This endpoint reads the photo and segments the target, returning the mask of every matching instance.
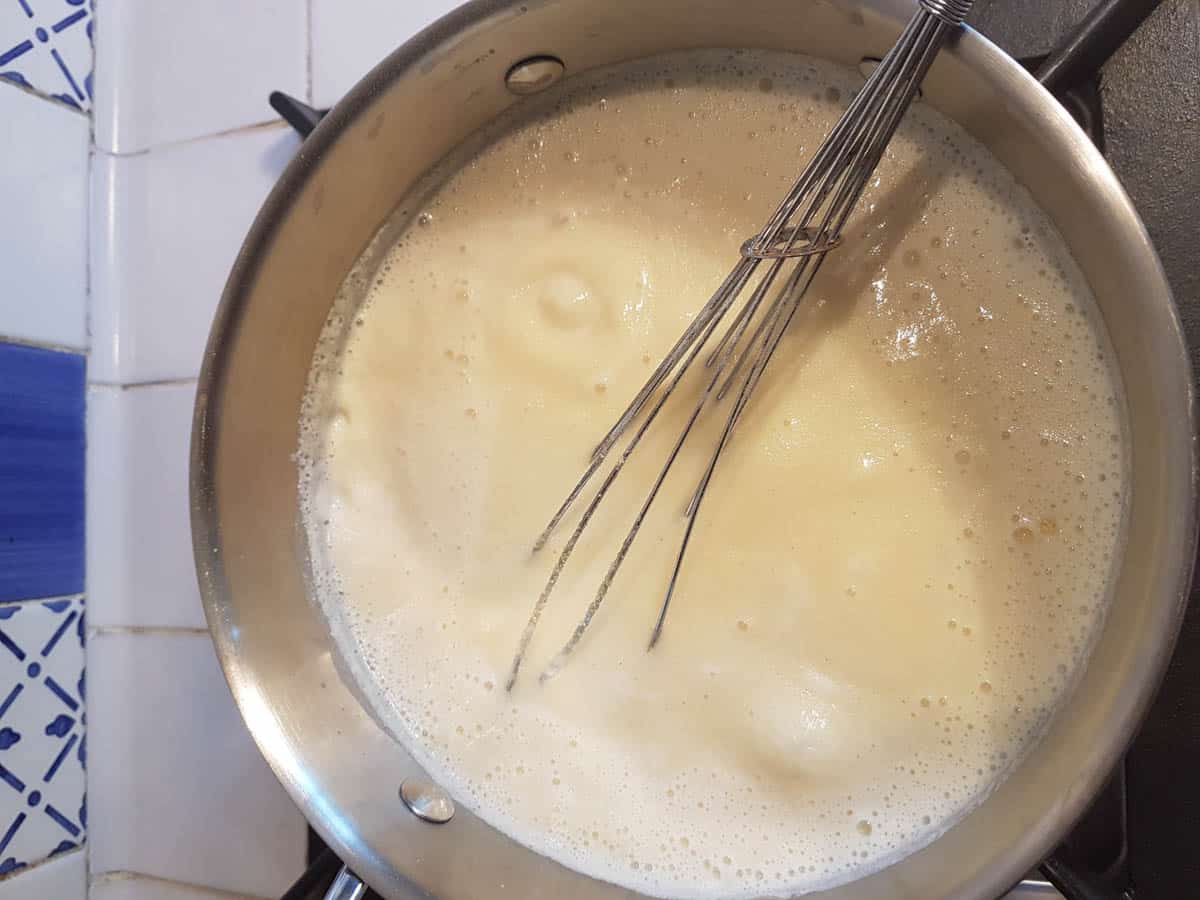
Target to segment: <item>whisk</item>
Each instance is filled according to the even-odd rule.
[[[949,35],[961,27],[973,0],[922,0],[897,41],[873,71],[762,230],[742,244],[739,259],[594,450],[585,471],[534,544],[533,553],[540,552],[624,437],[633,432],[599,485],[562,548],[520,638],[505,688],[512,690],[543,611],[578,542],[631,455],[720,326],[732,314],[732,318],[701,364],[711,373],[594,596],[572,634],[541,675],[542,682],[556,673],[579,644],[605,599],[658,494],[701,415],[733,396],[718,438],[684,512],[684,532],[648,644],[651,650],[661,637],[700,508],[720,460],[753,393],[827,253],[840,243],[844,226],[932,62]]]

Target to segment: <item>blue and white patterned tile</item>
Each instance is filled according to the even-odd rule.
[[[85,788],[86,745],[84,703],[84,606],[82,598],[0,605],[0,876],[83,845],[86,827]]]
[[[94,0],[0,0],[0,77],[53,97],[75,108],[85,110],[91,108],[93,84],[93,54],[92,45]]]

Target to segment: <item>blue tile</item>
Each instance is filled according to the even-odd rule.
[[[83,591],[84,542],[85,360],[82,355],[0,343],[0,601],[75,594]]]
[[[92,45],[94,0],[0,0],[0,77],[43,93],[77,109],[90,109],[93,89],[93,56]]]

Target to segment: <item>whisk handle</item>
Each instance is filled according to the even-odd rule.
[[[920,5],[924,10],[952,26],[957,26],[963,24],[974,0],[920,0]]]

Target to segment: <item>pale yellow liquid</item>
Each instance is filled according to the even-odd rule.
[[[733,897],[802,892],[861,876],[925,844],[980,801],[1041,732],[1079,669],[1104,613],[1127,498],[1120,387],[1090,293],[1054,230],[1011,176],[957,128],[918,103],[869,187],[844,244],[831,254],[737,431],[706,498],[660,645],[645,652],[684,523],[682,513],[721,419],[711,414],[685,451],[590,631],[563,670],[542,685],[537,678],[582,616],[692,401],[695,384],[634,456],[558,584],[514,692],[503,689],[520,633],[575,518],[535,557],[529,547],[585,466],[589,452],[734,261],[740,241],[755,233],[861,81],[856,75],[790,55],[708,53],[669,58],[587,78],[497,138],[409,213],[415,221],[385,258],[361,307],[357,272],[331,322],[314,368],[304,447],[306,519],[318,578],[336,637],[385,723],[461,802],[519,841],[582,872],[663,897]]]

